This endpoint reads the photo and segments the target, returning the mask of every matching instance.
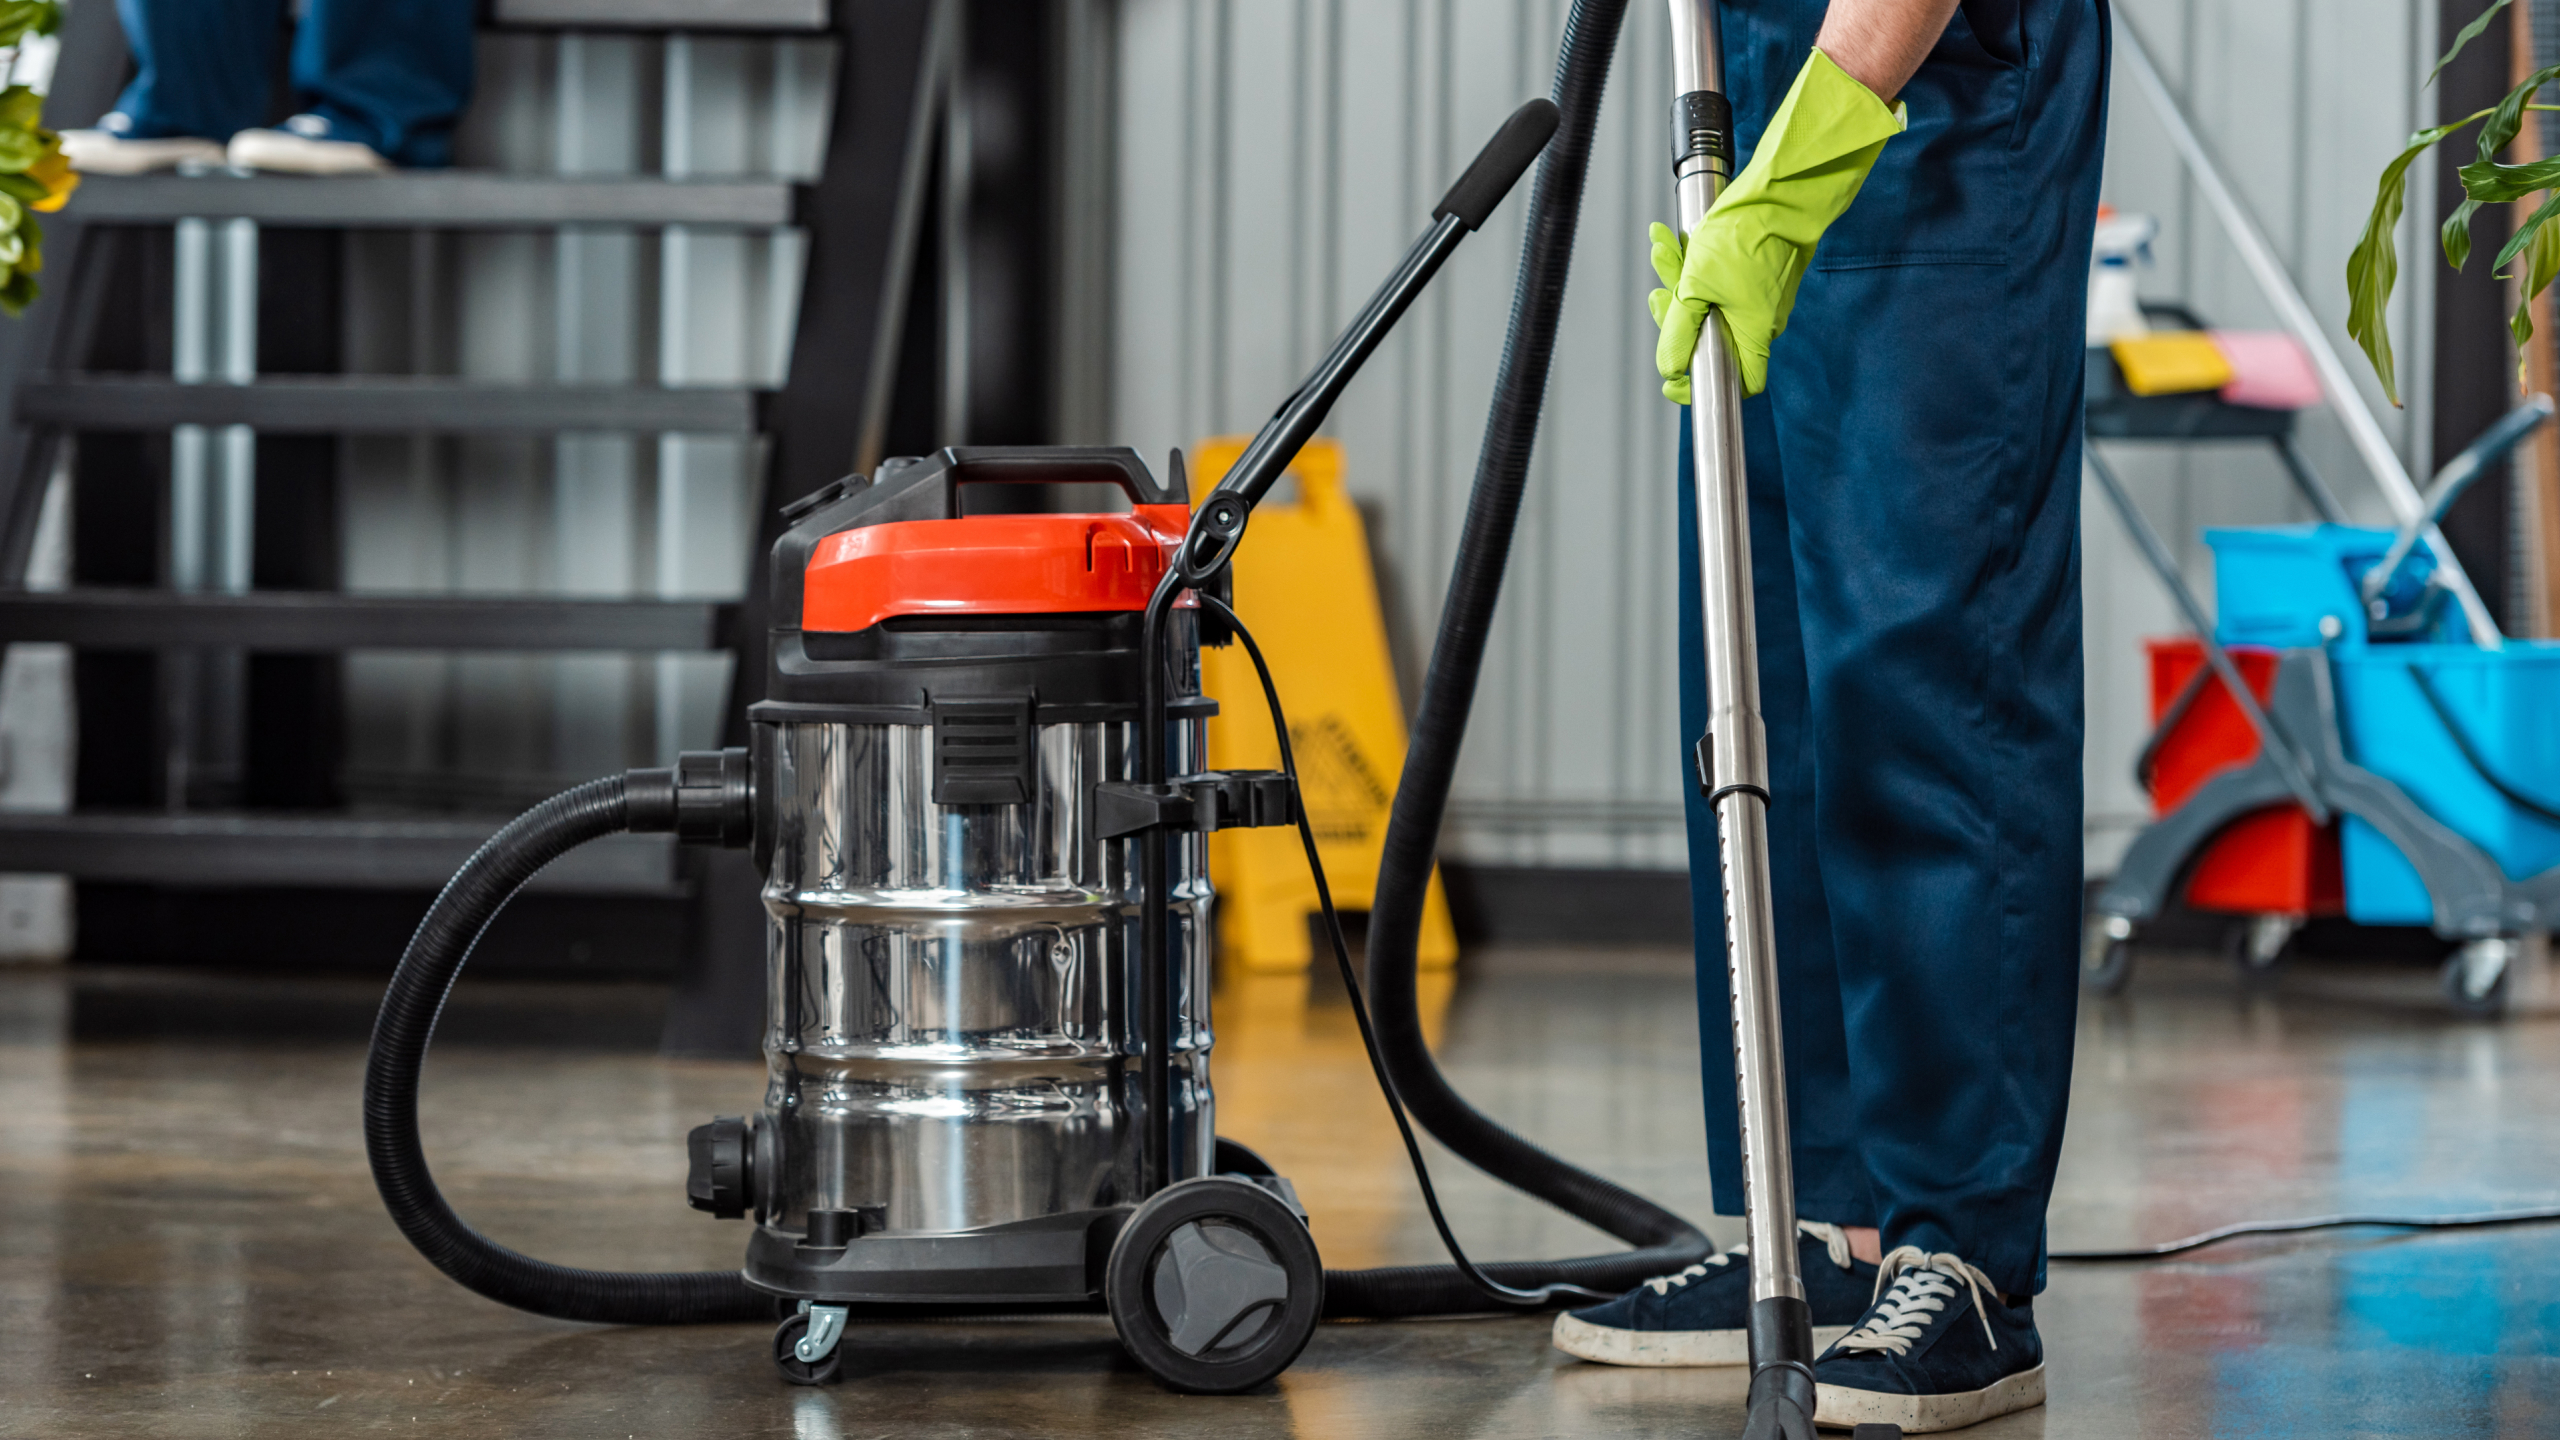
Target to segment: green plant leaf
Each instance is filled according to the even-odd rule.
[[[40,129],[44,96],[23,84],[0,89],[0,124],[30,130]]]
[[[2521,129],[2522,118],[2534,94],[2546,84],[2560,77],[2560,65],[2541,67],[2513,87],[2496,106],[2490,108],[2478,142],[2478,159],[2484,162],[2491,161],[2512,142]]]
[[[53,34],[59,28],[62,12],[59,0],[0,0],[0,46],[16,45],[28,34]]]
[[[2462,166],[2458,171],[2467,197],[2486,203],[2503,203],[2519,200],[2536,191],[2547,189],[2560,182],[2560,157],[2513,166],[2485,160]]]
[[[2441,228],[2441,245],[2448,264],[2456,273],[2463,269],[2471,249],[2470,221],[2480,207],[2480,201],[2465,199],[2447,219]],[[0,177],[0,189],[6,189],[6,177]]]
[[[2521,296],[2510,320],[2510,331],[2519,350],[2518,369],[2520,381],[2524,375],[2525,359],[2523,350],[2534,334],[2532,311],[2534,302],[2560,273],[2560,227],[2543,224],[2534,228]],[[2560,197],[2556,197],[2538,212],[2537,219],[2560,207]]]
[[[2468,44],[2484,32],[2493,19],[2508,6],[2511,0],[2493,0],[2492,4],[2458,33],[2451,46],[2430,71],[2426,84],[2432,84],[2446,67],[2457,57]]]
[[[2539,232],[2556,214],[2560,214],[2560,193],[2554,193],[2519,225],[2516,231],[2502,247],[2493,263],[2493,269],[2502,270],[2532,243]]]
[[[2350,300],[2347,330],[2365,352],[2393,406],[2399,406],[2393,357],[2388,330],[2388,307],[2397,276],[2396,229],[2405,205],[2407,170],[2417,157],[2450,134],[2480,117],[2476,116],[2415,133],[2382,173],[2368,222],[2346,265]]]

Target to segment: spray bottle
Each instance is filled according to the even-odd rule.
[[[2086,319],[2086,345],[2102,347],[2117,338],[2149,333],[2139,306],[2134,278],[2134,264],[2150,262],[2149,245],[2159,229],[2156,220],[2148,215],[2120,213],[2102,205],[2095,232]]]

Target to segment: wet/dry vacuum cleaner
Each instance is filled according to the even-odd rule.
[[[1708,1239],[1680,1217],[1537,1150],[1471,1109],[1434,1069],[1415,1011],[1414,944],[1439,824],[1525,479],[1592,131],[1624,0],[1583,0],[1570,19],[1555,96],[1518,110],[1442,201],[1428,231],[1195,512],[1177,457],[1161,480],[1125,448],[958,448],[886,464],[795,501],[769,563],[774,615],[765,699],[750,710],[753,744],[576,786],[506,825],[456,876],[422,922],[385,996],[367,1069],[365,1127],[376,1183],[401,1230],[438,1269],[485,1296],[546,1315],[611,1324],[778,1320],[772,1357],[786,1380],[820,1384],[842,1371],[846,1325],[865,1318],[1106,1310],[1139,1364],[1177,1390],[1230,1393],[1263,1384],[1294,1360],[1320,1318],[1531,1308],[1594,1301],[1704,1257]],[[1407,306],[1544,149],[1519,288],[1468,523],[1388,834],[1362,986],[1327,898],[1324,912],[1364,1036],[1453,1265],[1324,1272],[1295,1192],[1246,1148],[1216,1136],[1211,1082],[1208,832],[1236,825],[1296,824],[1314,865],[1277,692],[1262,674],[1284,760],[1280,772],[1206,773],[1198,645],[1251,640],[1223,599],[1227,566],[1258,503]],[[754,1226],[740,1271],[625,1275],[552,1266],[490,1242],[437,1193],[417,1135],[418,1075],[437,1011],[477,938],[510,895],[546,863],[585,841],[626,829],[754,850],[768,915],[767,1086],[762,1112],[693,1130],[688,1200]],[[1473,1163],[1638,1247],[1594,1259],[1471,1265],[1440,1218],[1407,1113]],[[967,514],[972,486],[1114,485],[1130,502],[1123,514]]]

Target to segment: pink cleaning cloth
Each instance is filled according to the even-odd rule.
[[[2323,397],[2317,374],[2304,348],[2292,335],[2281,332],[2212,330],[2209,336],[2230,364],[2234,378],[2218,392],[2223,401],[2234,405],[2275,410],[2298,410],[2320,405]]]

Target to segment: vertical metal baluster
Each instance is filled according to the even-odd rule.
[[[654,590],[664,600],[685,594],[689,487],[687,439],[679,433],[658,435]],[[691,379],[690,353],[693,347],[690,280],[694,265],[692,238],[685,226],[668,226],[661,235],[658,380],[661,385],[680,385]],[[693,49],[690,35],[677,32],[665,40],[663,73],[662,172],[667,179],[683,179],[693,174]],[[654,745],[661,764],[671,763],[683,746],[681,734],[684,660],[672,652],[655,657]]]
[[[208,220],[182,217],[174,224],[174,257],[172,378],[180,384],[201,384],[209,378],[213,344],[213,230]],[[201,592],[207,581],[209,437],[203,426],[174,426],[171,436],[168,572],[170,589],[182,593]],[[185,810],[194,775],[199,654],[193,651],[163,651],[160,662],[162,693],[161,748],[166,808]]]

